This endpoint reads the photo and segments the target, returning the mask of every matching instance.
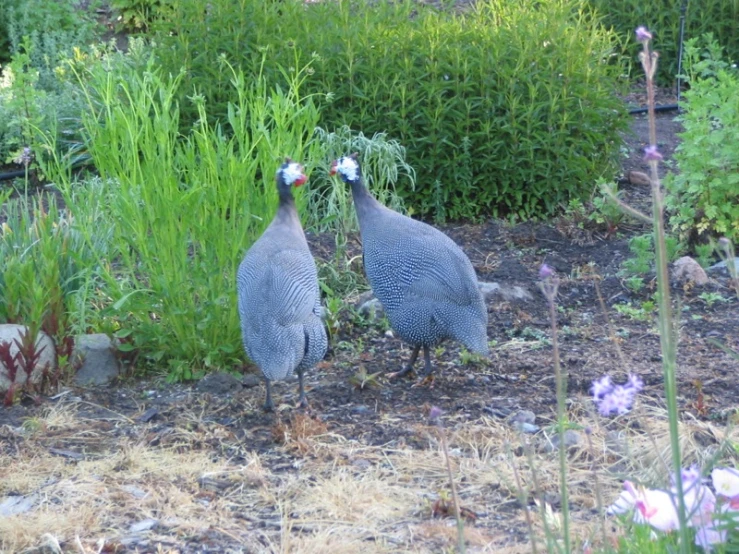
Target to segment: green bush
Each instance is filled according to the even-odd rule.
[[[211,117],[222,120],[230,94],[228,74],[212,60],[223,51],[254,75],[261,70],[270,82],[281,82],[279,67],[301,67],[314,53],[318,55],[313,74],[306,77],[302,93],[330,93],[330,101],[321,106],[321,126],[331,131],[345,125],[368,136],[382,132],[406,146],[408,163],[416,170],[418,187],[414,190],[399,182],[397,190],[411,211],[444,219],[477,218],[487,215],[512,215],[524,218],[551,213],[572,197],[588,192],[595,177],[612,177],[626,120],[616,93],[621,66],[614,54],[617,38],[584,13],[578,0],[526,0],[522,2],[482,0],[467,14],[438,11],[413,1],[392,2],[367,0],[306,3],[301,1],[213,0],[205,10],[199,0],[177,0],[171,21],[157,24],[157,53],[166,72],[185,64],[183,95],[195,88],[208,99]],[[187,125],[198,117],[194,112],[183,113]],[[265,51],[267,64],[260,66]]]
[[[7,219],[0,228],[0,259],[4,260],[0,268],[0,323],[16,323],[43,330],[56,339],[58,343],[75,331],[84,333],[87,329],[79,316],[77,295],[86,289],[95,264],[96,257],[89,245],[98,247],[102,241],[100,236],[88,244],[74,228],[74,220],[59,209],[54,195],[49,195],[44,198],[29,199],[22,197],[3,203],[3,216]]]
[[[4,0],[0,9],[0,64],[8,61],[13,53],[18,52],[25,37],[29,37],[34,50],[37,54],[34,60],[37,68],[54,68],[62,52],[67,52],[74,46],[81,46],[87,44],[95,37],[97,24],[84,8],[78,6],[82,2],[71,0]]]
[[[679,135],[682,139],[674,155],[678,171],[666,180],[667,195],[666,200],[670,224],[683,240],[702,234],[725,236],[734,242],[739,242],[739,72],[723,60],[721,47],[710,34],[704,41],[692,40],[686,44],[686,67],[690,88],[685,94],[685,111],[680,117],[685,130]]]
[[[624,44],[624,50],[635,61],[642,46],[634,39],[634,31],[639,26],[644,26],[650,29],[654,37],[652,47],[661,54],[657,72],[659,83],[669,86],[674,83],[678,70],[681,6],[687,0],[620,0],[616,2],[609,0],[587,0],[602,18],[605,24],[612,27],[618,35],[627,38]],[[703,0],[699,2],[691,1],[687,2],[685,25],[685,39],[696,38],[711,31],[721,44],[727,48],[730,59],[739,59],[739,3],[735,0]],[[642,66],[637,62],[632,65],[635,76],[639,78]]]
[[[259,236],[274,215],[278,200],[273,176],[286,154],[300,161],[319,158],[307,145],[319,117],[311,99],[297,95],[302,72],[291,72],[289,88],[270,90],[263,79],[249,80],[222,59],[215,60],[230,72],[235,101],[227,106],[227,119],[223,125],[211,125],[206,119],[207,105],[202,96],[191,96],[200,114],[197,124],[184,135],[180,134],[179,109],[176,99],[183,74],[166,75],[150,61],[143,71],[116,55],[86,69],[78,77],[88,102],[83,119],[87,149],[101,178],[86,186],[74,186],[65,163],[51,158],[44,168],[63,188],[70,211],[75,214],[79,231],[90,242],[104,229],[110,229],[110,249],[99,257],[103,295],[100,319],[146,361],[166,365],[171,379],[188,379],[209,368],[234,366],[242,357],[235,284],[236,269],[247,247]],[[298,194],[296,202],[302,214],[305,206],[304,194]]]

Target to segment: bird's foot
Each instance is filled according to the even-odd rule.
[[[270,401],[263,403],[263,411],[269,413],[274,412],[274,404]]]
[[[412,368],[407,367],[397,372],[393,372],[386,374],[386,375],[389,380],[392,380],[400,377],[404,377],[408,375],[413,373],[413,372]]]
[[[411,386],[411,388],[429,386],[427,387],[431,389],[434,387],[435,377],[433,374],[424,375],[424,376]]]

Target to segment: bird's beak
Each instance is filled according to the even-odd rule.
[[[331,166],[329,174],[330,176],[334,176],[337,172],[337,161],[334,161]]]

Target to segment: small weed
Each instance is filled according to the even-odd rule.
[[[642,277],[634,275],[623,280],[624,284],[630,291],[634,293],[638,293],[644,288],[645,284],[644,280]]]
[[[697,297],[704,301],[709,308],[713,307],[714,304],[719,303],[724,303],[729,302],[729,299],[725,297],[718,293],[712,292],[703,292]]]
[[[620,304],[615,305],[614,308],[618,313],[636,321],[646,321],[650,320],[655,308],[655,305],[653,301],[645,301],[639,306],[634,306],[632,303]]]
[[[349,378],[350,383],[356,388],[360,390],[364,390],[370,388],[377,388],[381,386],[381,384],[378,378],[382,372],[378,372],[370,374],[367,372],[366,368],[363,364],[356,373]]]

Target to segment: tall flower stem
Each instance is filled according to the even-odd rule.
[[[643,43],[643,50],[640,54],[640,59],[645,72],[648,100],[649,135],[650,143],[646,150],[645,158],[649,164],[653,211],[653,222],[659,315],[659,326],[665,394],[669,420],[669,430],[674,473],[677,492],[677,508],[680,524],[680,551],[686,553],[690,552],[690,536],[688,530],[681,472],[682,463],[679,440],[676,371],[676,345],[674,332],[667,263],[667,253],[665,240],[663,195],[657,166],[662,158],[657,149],[654,82],[658,56],[656,52],[651,52],[649,46],[651,35],[643,28],[638,28],[637,39]]]
[[[542,280],[541,286],[548,303],[552,337],[552,344],[556,386],[557,408],[557,423],[559,442],[560,489],[562,508],[563,537],[565,552],[569,554],[571,550],[571,539],[570,535],[567,472],[567,449],[565,444],[566,392],[566,375],[563,375],[561,368],[558,341],[556,307],[556,298],[559,284],[559,280],[552,269],[545,264],[540,268],[539,275]]]

